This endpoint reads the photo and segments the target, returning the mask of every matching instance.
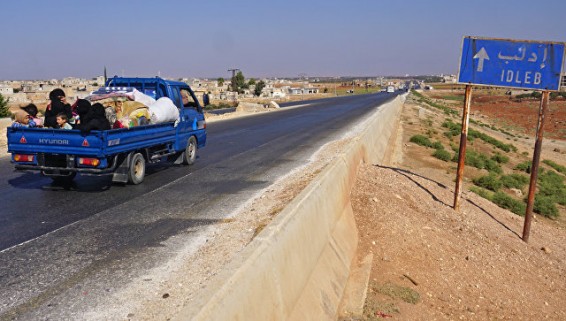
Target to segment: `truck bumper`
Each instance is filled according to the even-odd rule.
[[[27,164],[15,163],[15,170],[28,171],[40,171],[48,176],[69,176],[69,174],[74,172],[93,175],[108,175],[114,173],[118,165],[118,155],[115,155],[112,164],[112,166],[104,168],[76,167],[75,165],[74,156],[68,155],[56,166],[49,166],[44,164],[46,164],[44,159],[39,158],[38,164]]]

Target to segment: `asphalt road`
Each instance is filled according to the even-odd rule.
[[[297,103],[306,105],[295,108],[283,108],[279,111],[209,123],[207,146],[199,151],[196,163],[190,167],[165,164],[155,164],[148,167],[144,182],[139,185],[113,185],[109,177],[78,176],[72,186],[58,186],[38,174],[15,172],[7,157],[0,159],[0,202],[2,206],[0,219],[0,319],[53,319],[76,318],[81,307],[81,290],[88,288],[93,298],[100,297],[160,264],[165,264],[168,256],[166,252],[182,246],[184,251],[196,251],[205,240],[208,228],[231,214],[255,193],[274,183],[278,178],[294,168],[307,163],[310,156],[324,144],[339,137],[359,120],[396,94],[380,94],[360,95]]]

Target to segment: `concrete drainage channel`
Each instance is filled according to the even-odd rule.
[[[380,107],[370,118],[360,135],[345,148],[344,153],[331,163],[243,250],[240,256],[231,262],[210,282],[202,295],[179,313],[175,320],[336,320],[356,255],[358,235],[349,196],[355,181],[360,161],[377,165],[383,161],[390,136],[396,130],[402,105],[405,99],[404,95]]]

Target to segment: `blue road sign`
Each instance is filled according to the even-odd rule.
[[[548,90],[559,91],[564,55],[565,43],[551,42],[519,41],[513,40],[470,37],[465,37],[463,41],[460,68],[458,79],[460,83],[509,87],[528,89]]]

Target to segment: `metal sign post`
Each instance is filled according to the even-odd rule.
[[[527,242],[529,237],[541,149],[542,145],[544,121],[549,102],[549,91],[556,91],[560,89],[560,83],[564,61],[565,43],[557,42],[545,42],[473,37],[464,37],[462,48],[460,67],[458,78],[459,82],[466,84],[466,96],[462,118],[462,125],[457,176],[454,199],[454,209],[458,211],[463,172],[465,161],[465,154],[471,98],[471,84],[479,85],[505,87],[539,90],[543,91],[540,107],[537,127],[535,149],[533,158],[525,222],[522,239]]]
[[[530,233],[530,229],[533,213],[532,213],[535,195],[536,184],[538,176],[538,172],[543,138],[543,132],[545,117],[548,108],[550,92],[548,91],[543,91],[540,106],[537,126],[535,148],[531,168],[530,184],[529,187],[528,198],[523,231],[523,235],[522,237],[523,241],[528,242]]]
[[[461,191],[461,186],[464,169],[467,139],[468,128],[469,124],[469,115],[471,103],[472,87],[471,85],[466,85],[465,93],[465,97],[464,108],[462,118],[462,124],[460,141],[458,161],[458,165],[457,174],[454,197],[454,202],[453,207],[457,212],[459,209],[459,203]]]

